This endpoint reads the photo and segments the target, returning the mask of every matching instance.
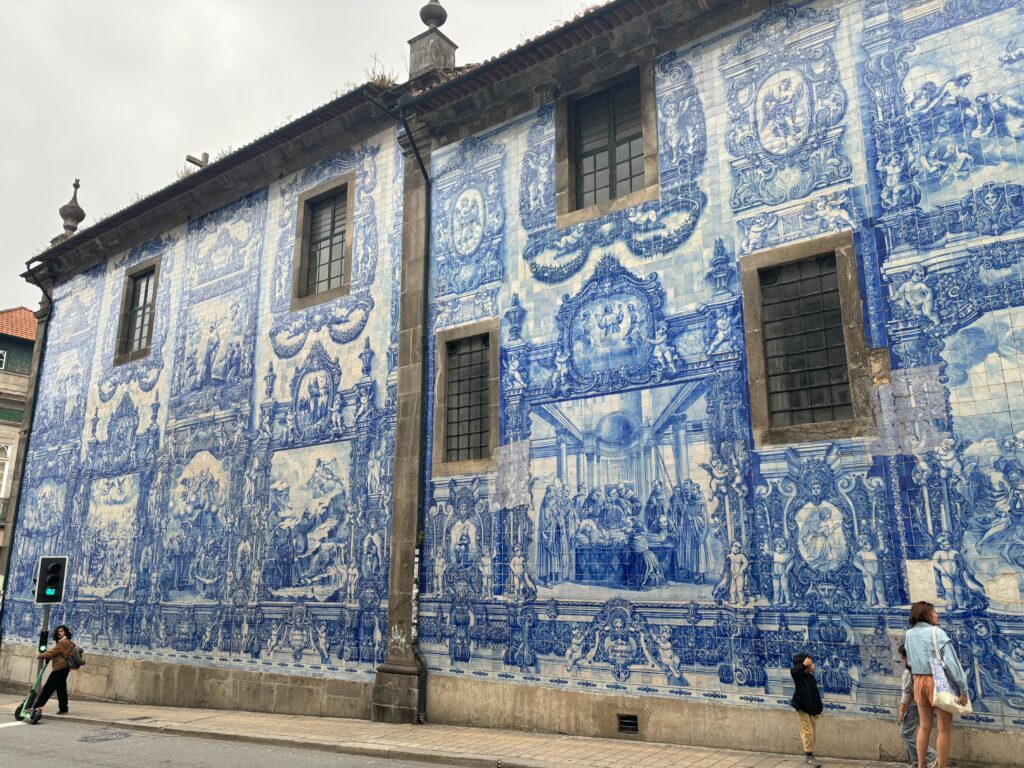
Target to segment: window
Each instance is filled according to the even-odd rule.
[[[574,162],[576,174],[576,209],[584,208],[624,196],[645,186],[643,132],[639,75],[625,82],[594,95],[576,101],[573,106],[574,142]]]
[[[435,403],[433,453],[434,474],[461,474],[471,471],[484,471],[490,467],[491,458],[497,447],[499,414],[498,369],[499,352],[498,321],[494,319],[440,332],[436,338],[437,391]]]
[[[557,226],[565,229],[587,220],[658,198],[660,191],[658,180],[658,155],[653,66],[644,66],[610,83],[602,83],[600,88],[561,99],[556,105],[556,192]]]
[[[489,452],[489,336],[484,334],[447,342],[447,365],[445,453],[446,461],[460,461],[487,458]]]
[[[159,257],[143,263],[126,272],[123,292],[121,313],[118,334],[115,364],[125,363],[149,355],[152,340],[159,269]]]
[[[768,379],[770,425],[774,428],[799,424],[848,420],[853,416],[835,257],[833,252],[760,271],[762,318]]]
[[[354,176],[350,174],[330,181],[300,195],[298,203],[298,211],[292,309],[299,309],[329,300],[348,293],[351,276],[352,236],[351,229]]]
[[[11,456],[11,446],[7,444],[0,444],[0,497],[7,497],[7,484],[8,472]]]
[[[871,364],[880,356],[888,360],[888,350],[866,350],[855,250],[850,231],[744,256],[740,260],[742,277],[751,409],[755,444],[772,445],[868,435],[876,433],[871,405]]]
[[[7,350],[0,349],[0,370],[6,370],[7,354]]]

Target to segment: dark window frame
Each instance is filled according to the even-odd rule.
[[[291,310],[296,311],[330,301],[350,293],[352,258],[354,201],[356,189],[355,171],[329,180],[299,194],[297,202],[297,217],[293,264]],[[307,275],[313,207],[320,202],[337,196],[343,192],[346,196],[345,205],[345,231],[343,249],[342,283],[338,287],[317,293],[307,293]]]
[[[740,260],[752,428],[756,447],[769,446],[877,435],[872,400],[871,360],[877,353],[887,357],[887,350],[869,351],[866,347],[858,264],[852,232],[848,230],[836,234],[745,255]],[[760,272],[767,269],[830,253],[835,255],[841,314],[852,409],[852,418],[839,421],[815,422],[773,428],[771,424]]]
[[[0,349],[0,371],[6,370],[6,366],[8,353],[8,350],[4,349]]]
[[[161,257],[158,256],[138,264],[124,272],[122,287],[122,295],[115,349],[114,366],[125,364],[150,356],[152,349],[152,340],[156,322],[157,298],[160,282]],[[128,335],[131,325],[132,302],[134,295],[134,287],[136,280],[151,272],[150,304],[151,308],[149,325],[146,344],[142,348],[132,351],[127,351]]]
[[[660,197],[659,142],[653,61],[615,77],[558,99],[555,106],[556,136],[556,228],[564,229],[592,219],[610,214]],[[577,204],[577,128],[574,117],[576,105],[585,100],[614,89],[633,79],[638,79],[639,83],[643,148],[644,182],[642,187],[627,194],[580,208]]]
[[[500,424],[500,396],[499,385],[500,347],[499,324],[496,318],[441,331],[435,335],[435,375],[433,448],[432,452],[433,476],[459,475],[487,471],[493,468],[499,442]],[[489,429],[485,457],[451,461],[447,460],[448,418],[447,412],[449,375],[448,366],[449,360],[448,347],[449,343],[481,335],[488,336],[488,399],[487,408]]]

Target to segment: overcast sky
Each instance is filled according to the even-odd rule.
[[[425,29],[417,14],[426,0],[0,0],[0,233],[0,308],[18,305],[38,306],[38,291],[19,279],[25,262],[62,230],[57,209],[70,198],[72,179],[81,177],[79,200],[87,215],[83,227],[172,182],[186,155],[236,148],[357,84],[375,67],[393,72],[401,82],[407,78],[407,40]],[[450,15],[443,31],[460,47],[456,58],[459,65],[486,59],[554,26],[596,0],[441,0]]]

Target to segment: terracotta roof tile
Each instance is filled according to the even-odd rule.
[[[0,335],[14,336],[34,342],[36,338],[36,328],[37,322],[33,312],[24,306],[0,310]]]

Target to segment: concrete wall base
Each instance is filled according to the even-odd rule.
[[[682,744],[708,747],[795,754],[801,752],[795,713],[781,709],[731,706],[648,697],[586,693],[507,683],[496,683],[450,676],[429,675],[427,691],[427,721],[431,723],[556,733],[560,734]],[[895,722],[866,718],[846,717],[826,711],[817,724],[818,756],[827,757],[905,762],[906,754]],[[958,766],[1006,766],[1019,764],[1019,756],[1024,753],[1024,733],[985,730],[957,724],[953,732],[951,761]],[[639,715],[640,734],[628,737],[617,732],[619,713]]]
[[[87,665],[69,675],[69,693],[72,700],[76,697],[162,706],[188,707],[348,718],[369,719],[373,684],[345,680],[306,678],[269,673],[198,667],[188,665],[108,657],[89,652],[87,656]],[[36,670],[34,649],[5,642],[0,653],[0,685],[21,692],[26,692]]]
[[[417,665],[407,666],[390,664],[386,663],[378,667],[373,692],[371,715],[374,721],[390,723],[414,724],[419,721],[420,684],[421,680],[420,671]]]

